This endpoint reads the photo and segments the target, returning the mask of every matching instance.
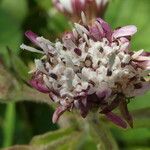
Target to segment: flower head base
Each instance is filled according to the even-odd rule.
[[[127,106],[129,99],[148,91],[150,87],[150,82],[145,79],[149,74],[145,71],[150,69],[150,62],[149,53],[145,52],[142,50],[135,52],[129,50],[131,36],[135,34],[137,30],[135,26],[131,25],[120,28],[113,31],[106,22],[99,18],[90,26],[86,25],[82,25],[75,23],[74,27],[72,31],[64,34],[61,41],[57,40],[55,44],[42,37],[36,35],[30,31],[26,32],[26,36],[42,50],[39,50],[22,44],[20,48],[41,53],[44,55],[41,59],[35,59],[36,68],[33,72],[33,77],[30,83],[34,87],[41,92],[48,93],[50,97],[54,102],[59,104],[59,106],[56,110],[53,116],[53,122],[56,122],[63,113],[68,110],[78,109],[82,117],[86,117],[89,112],[95,110],[95,109],[119,126],[126,128],[127,126],[126,121],[132,127],[133,125],[132,118],[128,111]],[[123,119],[112,112],[117,107],[119,106]]]
[[[103,16],[103,15],[108,4],[108,0],[53,0],[53,2],[55,6],[59,11],[64,13],[66,15],[73,19],[74,21],[78,22],[80,20],[80,16],[82,11],[86,14],[87,17],[88,15],[88,21],[90,21],[94,19],[95,19],[96,16]]]

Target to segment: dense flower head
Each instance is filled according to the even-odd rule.
[[[96,19],[94,23],[90,25],[86,25],[85,17],[82,24],[75,23],[72,31],[65,33],[61,40],[57,40],[53,43],[46,39],[37,35],[31,31],[27,31],[26,35],[34,44],[41,49],[38,49],[22,44],[21,48],[34,52],[38,52],[43,55],[41,59],[35,59],[35,70],[32,70],[33,76],[30,84],[35,88],[41,92],[49,94],[50,98],[59,105],[53,115],[54,124],[65,111],[71,111],[75,109],[79,110],[82,117],[86,117],[90,111],[99,111],[99,113],[103,114],[110,120],[121,127],[126,128],[127,126],[126,122],[132,127],[133,125],[132,118],[128,110],[127,105],[130,99],[138,95],[140,95],[149,90],[150,86],[150,82],[146,79],[149,75],[148,71],[150,68],[150,62],[149,53],[142,50],[136,51],[130,51],[130,41],[132,36],[136,33],[137,29],[134,25],[130,25],[112,30],[108,24],[100,18]],[[112,112],[117,106],[120,110],[122,117],[121,117]]]
[[[53,3],[54,5],[59,11],[72,18],[73,20],[78,21],[80,20],[80,16],[82,11],[86,14],[87,17],[88,15],[88,20],[90,20],[96,17],[97,16],[103,16],[103,15],[108,4],[108,1],[110,0],[53,0]]]

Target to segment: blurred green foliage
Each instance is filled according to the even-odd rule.
[[[27,79],[28,67],[35,57],[35,54],[23,51],[21,51],[19,47],[22,42],[29,43],[24,36],[24,32],[29,29],[54,41],[58,37],[60,36],[62,32],[70,28],[69,24],[64,16],[56,12],[55,11],[50,0],[0,0],[0,58],[5,65],[6,69],[12,73],[15,78],[23,84]],[[88,135],[84,136],[75,132],[71,129],[67,129],[48,133],[46,132],[58,129],[58,126],[52,124],[51,119],[53,109],[45,104],[38,104],[29,102],[13,103],[15,102],[7,104],[0,104],[0,147],[5,147],[16,144],[27,144],[31,141],[31,144],[41,141],[47,142],[47,140],[52,139],[48,142],[52,142],[49,146],[53,148],[54,145],[63,143],[61,149],[67,150],[70,144],[71,149],[73,149],[72,145],[77,146],[76,148],[88,150],[92,150],[97,149],[92,135]],[[111,25],[113,28],[129,24],[135,24],[138,28],[138,32],[133,39],[132,47],[134,50],[145,49],[146,51],[150,51],[150,19],[149,15],[150,9],[150,0],[111,0],[110,4],[106,13],[105,18]],[[119,129],[109,124],[110,129],[121,149],[130,150],[146,150],[150,149],[150,114],[149,110],[150,106],[149,97],[150,99],[150,92],[142,96],[135,99],[128,106],[133,113],[135,118],[135,128],[126,130]],[[33,136],[37,135],[45,133],[47,134],[40,137],[36,137],[31,140]],[[62,136],[64,136],[60,142],[56,140]],[[70,143],[64,143],[65,140],[70,140]],[[80,140],[80,144],[76,143]],[[13,101],[13,98],[8,100]],[[75,141],[73,137],[77,138]],[[7,50],[9,47],[10,51]],[[55,139],[54,144],[53,139]]]

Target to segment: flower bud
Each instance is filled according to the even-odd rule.
[[[79,21],[81,16],[81,12],[85,12],[83,13],[87,15],[85,16],[88,16],[88,20],[90,21],[94,19],[98,16],[101,17],[104,15],[106,8],[108,4],[108,0],[53,0],[53,2],[56,8],[61,12],[68,16],[72,19],[77,22]]]

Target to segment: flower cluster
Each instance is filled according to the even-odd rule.
[[[82,24],[75,23],[73,30],[64,34],[61,40],[57,40],[53,43],[46,39],[37,35],[31,31],[27,31],[26,35],[34,44],[41,49],[38,49],[22,44],[20,48],[35,52],[41,53],[43,55],[41,59],[36,59],[35,62],[36,68],[32,71],[33,75],[32,79],[29,83],[36,89],[44,93],[48,93],[51,99],[52,100],[59,105],[53,115],[53,122],[55,123],[64,112],[78,109],[82,117],[86,117],[89,112],[97,110],[100,113],[105,115],[110,120],[121,127],[126,128],[128,123],[132,128],[133,125],[132,118],[127,109],[127,104],[131,98],[140,95],[149,90],[150,86],[150,82],[146,78],[150,74],[146,71],[150,69],[150,62],[149,53],[142,50],[136,52],[134,51],[130,51],[130,41],[132,36],[136,33],[137,29],[134,25],[130,25],[112,30],[108,24],[100,18],[96,19],[92,25],[85,24],[87,18],[82,18],[83,22]],[[112,112],[117,107],[121,110],[122,118]]]
[[[75,21],[79,21],[81,17],[79,16],[81,16],[81,12],[84,12],[86,14],[88,21],[90,21],[96,17],[97,16],[103,16],[103,15],[108,4],[108,1],[110,0],[53,0],[53,2],[55,6],[58,10],[71,18]]]

